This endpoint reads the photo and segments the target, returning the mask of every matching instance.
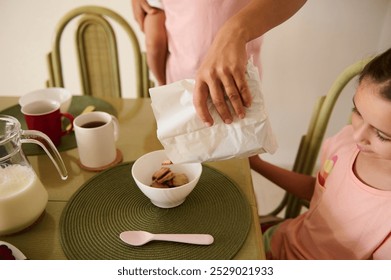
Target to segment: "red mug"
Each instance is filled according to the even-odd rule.
[[[70,133],[73,129],[73,121],[74,117],[68,113],[60,113],[60,103],[56,101],[48,100],[40,100],[38,101],[32,102],[22,106],[21,110],[24,115],[27,125],[30,130],[37,130],[42,132],[46,134],[52,141],[57,147],[61,142],[61,137],[65,135]],[[67,130],[62,130],[62,119],[63,117],[67,118],[70,122],[71,126]]]

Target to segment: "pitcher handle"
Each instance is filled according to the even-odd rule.
[[[48,136],[43,133],[39,131],[31,130],[21,130],[21,143],[31,143],[36,144],[43,148],[46,153],[52,161],[60,175],[63,181],[68,178],[68,173],[64,163],[58,151],[53,143]]]

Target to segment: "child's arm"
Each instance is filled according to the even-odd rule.
[[[155,14],[149,14],[145,17],[144,24],[144,28],[146,47],[147,60],[148,66],[155,77],[159,85],[166,85],[166,61],[168,53],[168,45],[166,32],[165,25],[165,15],[164,11],[159,9]]]
[[[133,0],[131,1],[133,12],[134,17],[139,25],[142,31],[144,31],[144,22],[145,18],[148,14],[152,14],[156,13],[156,9],[150,6],[146,0]]]
[[[288,170],[279,167],[264,161],[257,156],[250,157],[250,165],[253,170],[259,173],[266,178],[272,182],[276,184],[285,190],[303,199],[310,200],[313,194],[315,183],[315,177],[307,175],[301,174]]]

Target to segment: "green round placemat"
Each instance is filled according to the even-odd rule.
[[[61,242],[64,252],[68,259],[85,259],[89,260],[116,259],[139,259],[143,260],[164,259],[232,259],[245,242],[251,223],[251,210],[248,202],[236,184],[223,174],[212,168],[203,165],[203,171],[199,182],[193,191],[180,206],[168,209],[157,208],[150,201],[138,188],[131,175],[131,168],[133,163],[124,163],[96,175],[83,185],[72,197],[63,211],[60,222]],[[140,247],[133,247],[121,241],[119,237],[120,233],[129,230],[144,230],[156,233],[208,233],[214,237],[214,243],[208,246],[159,241],[154,241]]]
[[[75,117],[79,115],[83,111],[86,106],[91,105],[95,105],[95,111],[103,111],[111,114],[116,116],[117,113],[114,107],[110,104],[100,99],[90,96],[82,95],[84,96],[73,96],[71,104],[68,112]],[[19,104],[17,104],[1,111],[0,114],[13,116],[18,119],[21,124],[22,129],[27,129],[27,126]],[[75,137],[74,132],[69,133],[71,134],[66,135],[61,138],[61,144],[57,148],[58,151],[64,151],[75,148],[77,146]],[[35,155],[46,154],[38,145],[30,144],[23,144],[23,150],[26,155]],[[65,130],[65,126],[69,124],[69,120],[64,120],[63,124]]]

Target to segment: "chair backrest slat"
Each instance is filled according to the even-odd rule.
[[[95,15],[85,15],[79,21],[76,33],[76,41],[78,52],[80,72],[83,90],[86,95],[102,96],[111,95],[109,96],[121,97],[121,87],[117,47],[115,33],[109,22],[101,16]]]
[[[76,36],[76,42],[77,50],[83,94],[98,96],[122,96],[121,88],[120,67],[119,69],[117,42],[115,34],[110,22],[112,21],[119,25],[125,32],[132,46],[132,60],[128,63],[134,65],[135,73],[136,97],[149,97],[148,89],[150,85],[149,74],[145,56],[141,51],[138,40],[131,26],[117,13],[107,8],[95,6],[83,6],[70,11],[61,18],[55,29],[55,36],[53,41],[52,50],[48,57],[49,77],[48,85],[64,87],[64,82],[61,53],[61,41],[65,29],[71,21],[78,17]]]

